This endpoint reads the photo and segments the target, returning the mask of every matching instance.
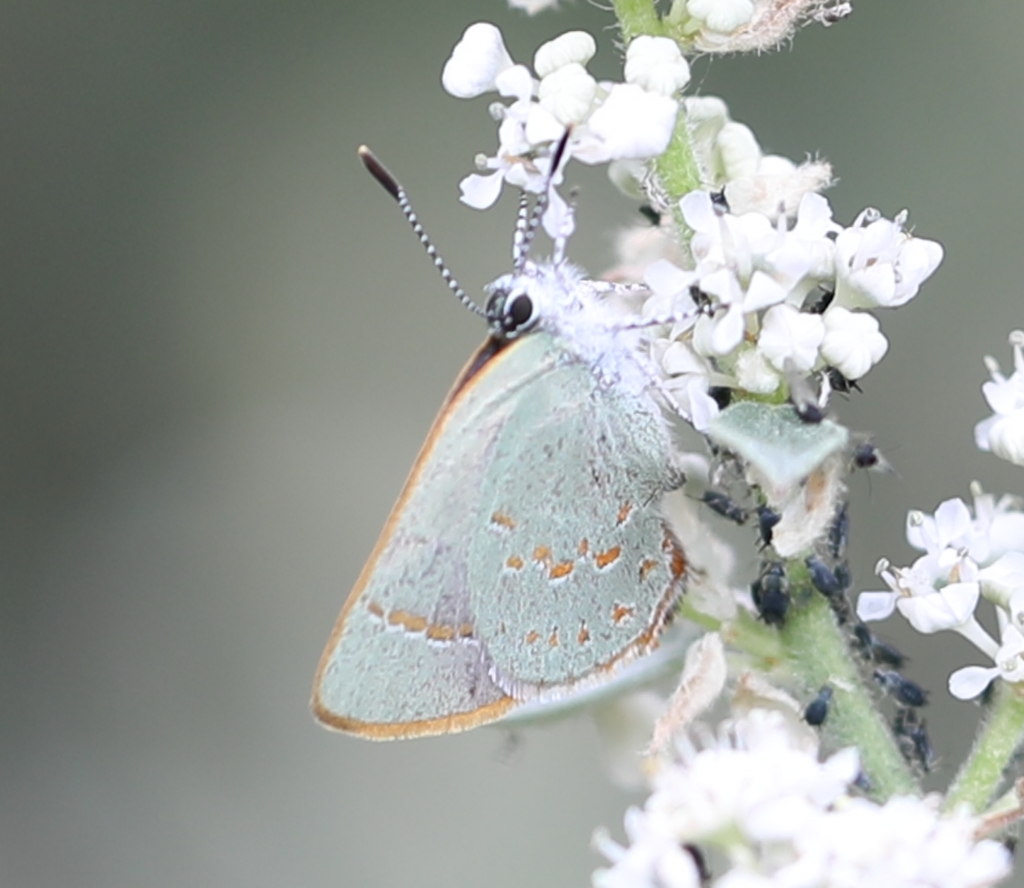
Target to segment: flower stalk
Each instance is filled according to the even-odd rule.
[[[990,711],[985,719],[969,754],[948,791],[945,803],[947,810],[954,810],[966,804],[975,814],[984,811],[999,790],[1005,778],[1006,772],[1024,741],[1024,689],[1019,685],[1012,685],[999,682],[994,688]]]

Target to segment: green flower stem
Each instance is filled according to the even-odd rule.
[[[975,812],[983,811],[999,788],[1006,770],[1024,738],[1024,699],[1020,687],[997,680],[991,710],[978,735],[968,757],[962,766],[947,795],[946,808],[950,810],[965,803]]]
[[[703,183],[700,169],[693,149],[692,136],[684,111],[681,106],[676,122],[672,138],[666,151],[656,159],[655,166],[661,185],[667,196],[678,231],[683,233],[684,242],[688,242],[690,233],[686,225],[679,207],[679,199],[689,193],[702,187]]]
[[[853,661],[845,638],[825,597],[812,588],[804,569],[802,577],[797,564],[791,564],[790,589],[794,601],[780,634],[788,650],[792,667],[810,692],[828,683],[834,690],[833,703],[823,729],[837,746],[857,746],[860,752],[862,769],[870,781],[869,794],[878,800],[885,800],[894,795],[921,794],[917,782],[900,751],[888,726],[875,706]]]
[[[665,35],[665,29],[652,0],[613,0],[612,4],[620,25],[624,44],[628,45],[631,40],[640,35],[661,36]]]
[[[683,196],[702,187],[703,180],[693,147],[690,129],[681,107],[668,149],[655,161],[656,171],[668,203],[672,207],[673,217],[684,243],[688,240],[688,233],[678,203]],[[613,7],[618,19],[625,45],[640,35],[667,36],[667,30],[656,9],[652,0],[613,0]]]

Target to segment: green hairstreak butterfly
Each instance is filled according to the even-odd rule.
[[[531,215],[521,201],[512,272],[491,283],[486,311],[477,308],[453,280],[422,229],[400,185],[365,148],[360,150],[365,165],[395,198],[452,290],[489,322],[489,337],[467,364],[447,398],[373,552],[342,609],[316,671],[312,702],[313,713],[326,726],[373,739],[405,738],[465,730],[497,720],[526,704],[555,699],[608,680],[620,665],[654,648],[682,590],[687,561],[660,508],[662,495],[679,484],[657,383],[638,346],[643,333],[612,306],[616,286],[588,280],[563,258],[564,237],[550,263],[529,260],[528,247],[546,201],[543,195]],[[557,170],[564,139],[550,167]]]

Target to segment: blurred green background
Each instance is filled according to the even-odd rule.
[[[471,293],[507,267],[513,204],[483,215],[457,204],[457,182],[495,142],[484,99],[461,103],[440,90],[440,68],[466,24],[484,18],[502,26],[514,57],[528,61],[538,44],[567,28],[606,29],[611,18],[580,0],[530,20],[494,0],[357,4],[269,0],[146,3],[5,3],[0,10],[0,173],[3,195],[0,277],[0,652],[0,886],[460,886],[585,885],[598,858],[587,847],[594,826],[620,827],[627,796],[609,787],[594,729],[584,720],[524,735],[515,745],[497,730],[405,744],[373,745],[320,730],[306,712],[312,670],[338,610],[372,545],[448,385],[484,331],[443,289],[391,201],[362,170],[354,149],[367,141],[402,179],[444,255]],[[848,22],[807,30],[779,54],[697,63],[694,87],[724,97],[770,152],[831,159],[841,182],[829,195],[842,222],[872,204],[890,216],[907,205],[919,233],[945,243],[947,261],[911,308],[882,317],[892,351],[839,414],[853,428],[871,431],[901,474],[852,479],[854,568],[859,588],[873,588],[876,559],[910,560],[902,532],[907,508],[931,509],[978,477],[988,489],[1021,491],[1020,474],[972,447],[972,424],[985,416],[983,354],[1010,365],[1006,334],[1024,322],[1020,286],[1024,52],[1024,9],[1017,4],[860,0]],[[947,673],[979,657],[955,636],[910,637],[896,621],[885,630],[914,656],[908,674],[934,690],[928,716],[937,750],[947,764],[962,757],[979,710],[944,693]],[[633,213],[597,172],[575,168],[582,229],[570,253],[592,271],[607,266],[611,233]],[[596,72],[614,75],[613,35],[605,30]]]

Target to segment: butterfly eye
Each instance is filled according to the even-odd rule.
[[[513,292],[499,287],[493,291],[486,311],[491,323],[492,333],[502,340],[511,340],[531,327],[537,319],[535,304],[530,296],[523,291]]]
[[[510,331],[519,329],[528,324],[532,318],[534,309],[533,303],[529,296],[520,293],[512,299],[507,307],[505,322],[506,326]]]

